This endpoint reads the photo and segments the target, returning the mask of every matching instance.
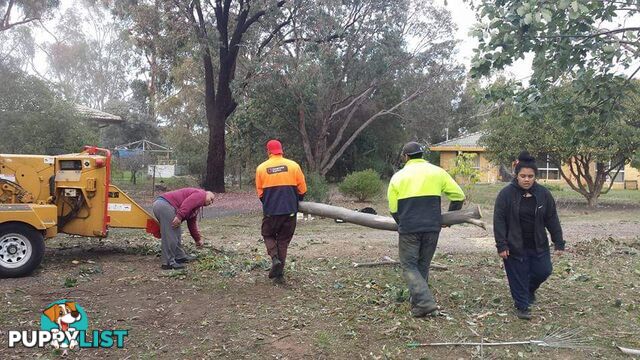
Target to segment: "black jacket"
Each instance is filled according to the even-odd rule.
[[[501,190],[496,199],[494,210],[494,235],[498,252],[509,250],[511,255],[518,256],[524,255],[525,251],[519,217],[520,204],[525,192],[514,179],[511,183]],[[556,250],[564,250],[565,244],[555,202],[549,190],[535,182],[529,191],[536,198],[535,229],[535,234],[534,238],[537,251],[542,252],[548,251],[549,243],[545,228],[549,231]]]

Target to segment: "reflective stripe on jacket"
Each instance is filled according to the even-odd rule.
[[[393,176],[389,185],[388,192],[389,210],[398,223],[398,233],[412,233],[440,231],[441,227],[441,194],[444,193],[450,201],[461,201],[465,199],[465,195],[460,187],[455,181],[445,170],[422,159],[410,159],[404,167]]]
[[[263,211],[264,215],[280,215],[297,213],[298,207],[298,201],[307,191],[304,175],[299,165],[294,161],[285,158],[281,155],[270,155],[269,159],[258,166],[256,170],[256,187],[257,193],[263,204]]]

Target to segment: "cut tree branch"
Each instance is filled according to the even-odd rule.
[[[392,113],[397,109],[406,103],[410,102],[425,91],[426,91],[426,88],[419,88],[410,95],[389,109],[382,110],[372,116],[363,123],[349,138],[331,158],[331,160],[320,170],[324,173],[332,168],[336,161],[341,157],[344,152],[364,129],[368,127],[374,120],[385,115]]]

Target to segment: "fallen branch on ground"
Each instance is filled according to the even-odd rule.
[[[619,350],[626,354],[633,355],[640,355],[640,350],[636,349],[626,348],[618,346],[617,346]]]
[[[433,343],[412,343],[406,344],[410,348],[437,346],[498,346],[521,345],[535,345],[544,347],[565,348],[593,348],[593,346],[588,339],[583,339],[580,336],[584,329],[578,328],[580,329],[558,329],[553,332],[548,334],[539,340],[516,341],[504,342],[455,342]]]
[[[381,261],[372,262],[368,262],[358,263],[354,262],[353,265],[354,268],[363,267],[369,267],[384,266],[391,265],[395,266],[396,265],[400,265],[400,262],[388,257],[384,257]],[[446,266],[434,263],[430,263],[430,269],[437,270],[449,270]]]

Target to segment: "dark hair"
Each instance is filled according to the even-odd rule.
[[[419,152],[419,153],[408,155],[406,155],[410,158],[408,159],[422,159],[424,154],[423,152]]]
[[[523,168],[528,168],[533,169],[536,174],[538,171],[538,167],[537,167],[535,158],[530,155],[527,151],[522,151],[519,155],[517,161],[516,159],[515,172],[516,176],[520,171]]]

